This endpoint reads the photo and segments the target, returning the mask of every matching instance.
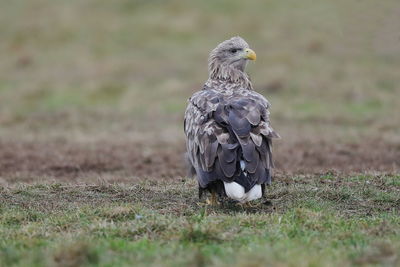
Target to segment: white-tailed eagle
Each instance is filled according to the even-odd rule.
[[[184,129],[186,136],[187,157],[193,174],[196,174],[199,186],[199,199],[206,189],[212,194],[211,200],[212,204],[217,204],[217,195],[221,198],[228,197],[243,203],[260,198],[264,195],[265,184],[271,184],[271,168],[273,167],[271,145],[271,140],[280,136],[270,127],[269,114],[269,102],[260,94],[254,91],[249,77],[245,70],[248,60],[256,60],[256,53],[250,49],[246,41],[239,37],[234,37],[221,43],[209,55],[209,77],[202,90],[194,93],[188,102],[184,120]]]

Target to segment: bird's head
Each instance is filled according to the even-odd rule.
[[[247,64],[248,60],[255,60],[256,56],[255,52],[251,49],[245,40],[238,36],[222,42],[216,48],[211,51],[209,58],[209,72],[211,78],[221,78],[226,79],[231,77],[228,76],[234,74],[231,72],[238,72],[238,71],[243,73]]]

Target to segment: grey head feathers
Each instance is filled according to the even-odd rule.
[[[245,86],[251,87],[251,83],[249,78],[245,70],[248,60],[254,60],[256,56],[253,50],[250,49],[248,43],[242,38],[237,36],[230,39],[226,40],[219,44],[216,48],[211,51],[208,62],[209,74],[209,78],[215,80],[224,80],[233,83],[241,83]]]

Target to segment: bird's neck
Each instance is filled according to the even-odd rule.
[[[237,85],[234,87],[239,87],[243,89],[247,89],[251,90],[253,89],[251,81],[248,75],[245,71],[240,70],[233,67],[229,66],[220,65],[220,66],[213,68],[210,69],[209,78],[212,82],[212,80]]]

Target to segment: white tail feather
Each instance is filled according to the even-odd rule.
[[[228,197],[229,197],[242,203],[254,200],[262,197],[262,192],[261,187],[262,186],[257,184],[246,193],[245,192],[244,187],[239,184],[235,182],[229,182],[231,183],[224,182],[225,191]]]

